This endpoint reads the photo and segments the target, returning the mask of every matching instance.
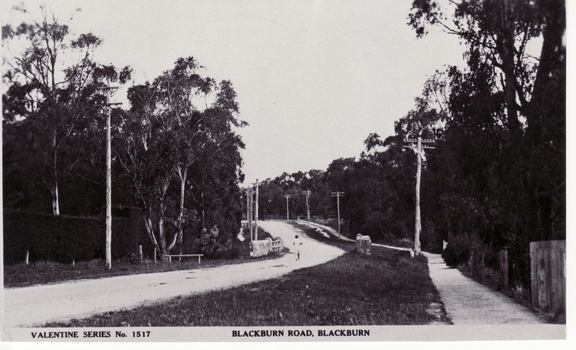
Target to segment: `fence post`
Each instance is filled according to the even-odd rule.
[[[26,252],[25,261],[26,265],[30,264],[29,263],[29,251],[28,248]]]
[[[537,298],[538,288],[536,276],[537,268],[536,269],[537,263],[537,247],[536,242],[530,242],[530,263],[531,285],[531,303],[534,308],[538,306]]]
[[[143,261],[143,256],[142,245],[139,245],[140,263],[141,262]]]
[[[543,312],[560,313],[565,314],[566,293],[565,258],[565,240],[563,241],[550,241],[530,242],[531,285],[531,299],[533,306]]]
[[[478,273],[477,268],[478,267],[477,260],[477,251],[475,248],[470,250],[470,260],[472,267],[472,275],[475,277],[477,277]]]
[[[508,247],[503,247],[503,248],[499,253],[500,266],[500,270],[502,274],[502,284],[504,288],[504,289],[508,289],[509,285],[509,274],[508,269],[509,271],[508,260]]]

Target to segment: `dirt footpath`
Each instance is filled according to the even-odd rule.
[[[297,262],[293,253],[287,253],[281,258],[213,268],[115,277],[92,280],[82,280],[56,284],[17,288],[4,288],[2,304],[3,312],[3,328],[23,326],[38,326],[50,321],[87,317],[91,314],[136,307],[143,304],[160,301],[182,295],[187,295],[228,288],[248,283],[279,277],[293,270],[325,263],[343,254],[342,250],[310,239],[302,236],[301,259]],[[295,235],[300,233],[290,225],[282,222],[260,222],[261,226],[273,235],[281,237],[284,241],[285,246],[292,250]]]
[[[510,298],[503,294],[493,290],[465,276],[457,269],[448,267],[439,254],[424,253],[427,258],[431,277],[439,292],[449,318],[454,325],[486,325],[509,324],[542,324],[546,323],[543,319],[534,314],[531,310],[515,302]]]

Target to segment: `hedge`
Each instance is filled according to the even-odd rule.
[[[105,257],[105,218],[98,218],[76,217],[62,215],[58,216],[34,213],[4,210],[3,215],[4,263],[9,264],[24,261],[28,249],[30,261],[45,260],[64,262],[87,260]],[[138,249],[138,242],[141,228],[139,210],[129,208],[127,217],[113,216],[112,225],[112,255],[113,259],[121,258]],[[126,214],[117,210],[116,210],[116,214]]]

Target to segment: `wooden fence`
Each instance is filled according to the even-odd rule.
[[[543,312],[550,313],[565,313],[566,287],[566,245],[565,240],[530,242],[531,286],[531,297],[533,306]]]

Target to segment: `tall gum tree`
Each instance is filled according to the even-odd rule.
[[[448,15],[449,10],[441,8],[438,1],[428,0],[414,0],[408,23],[415,29],[417,37],[425,36],[428,26],[438,26],[448,33],[456,35],[467,45],[468,72],[452,72],[453,84],[460,91],[452,91],[452,112],[461,112],[458,102],[470,102],[482,95],[488,98],[484,104],[476,103],[476,112],[469,110],[480,118],[491,115],[495,119],[490,123],[500,131],[500,148],[505,150],[493,175],[502,193],[507,193],[498,199],[510,214],[508,221],[514,223],[520,246],[527,246],[527,241],[560,238],[565,237],[565,86],[566,64],[565,31],[566,23],[565,2],[561,0],[487,0],[449,1],[453,13]],[[528,49],[530,43],[542,45],[539,53]],[[466,91],[459,88],[467,85],[472,87],[466,97]],[[502,103],[502,113],[496,108],[498,103]],[[502,121],[503,128],[498,128],[498,119]],[[487,103],[497,103],[491,106]]]
[[[229,81],[224,81],[217,86],[212,78],[201,76],[198,72],[203,69],[192,57],[178,59],[173,69],[165,72],[151,83],[132,87],[129,91],[129,99],[131,103],[131,111],[123,129],[126,135],[118,138],[124,139],[120,160],[130,179],[139,199],[146,209],[145,226],[152,242],[164,257],[178,244],[182,253],[185,221],[195,219],[194,210],[185,209],[186,195],[196,183],[190,177],[190,168],[201,159],[208,159],[208,164],[219,161],[212,156],[223,151],[237,136],[232,129],[246,125],[236,119],[238,109],[235,99],[235,93]],[[171,223],[177,229],[172,239],[167,237],[166,223]],[[203,99],[205,108],[199,107]],[[172,186],[179,190],[171,191]],[[241,146],[237,143],[233,148]]]
[[[4,64],[6,69],[2,79],[9,87],[3,96],[4,122],[25,124],[29,140],[35,151],[36,165],[33,170],[40,172],[40,180],[50,192],[52,199],[52,212],[56,215],[60,214],[60,182],[63,176],[70,172],[81,156],[75,149],[81,149],[70,140],[84,133],[87,119],[97,118],[102,106],[102,95],[96,88],[103,76],[103,71],[93,60],[93,52],[103,42],[91,33],[82,34],[73,38],[67,25],[61,24],[57,18],[45,8],[41,7],[42,18],[38,22],[31,17],[31,23],[24,22],[15,27],[9,24],[2,27],[2,43],[12,55],[5,57]],[[16,9],[25,13],[26,9]]]

